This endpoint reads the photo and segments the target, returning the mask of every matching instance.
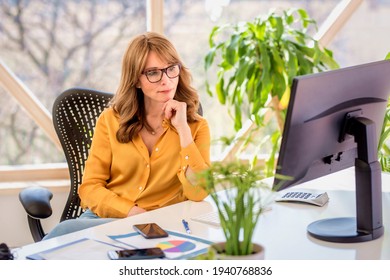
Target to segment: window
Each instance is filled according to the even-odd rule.
[[[0,57],[6,64],[38,98],[50,112],[55,97],[68,87],[81,86],[95,88],[111,92],[115,91],[119,78],[123,52],[132,36],[146,30],[146,4],[144,0],[130,1],[120,0],[106,1],[102,0],[92,1],[48,1],[33,0],[29,1],[1,1],[0,8]],[[0,87],[1,108],[0,113],[1,120],[0,125],[0,165],[47,163],[64,161],[63,155],[27,115],[14,99]]]

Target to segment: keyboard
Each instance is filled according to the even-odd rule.
[[[191,220],[204,223],[218,227],[220,227],[221,226],[219,216],[218,211],[211,211],[213,212],[208,212],[191,218]],[[267,207],[262,211],[267,211],[271,210],[271,207]]]
[[[326,204],[329,200],[328,194],[325,192],[309,192],[293,191],[289,191],[280,197],[275,200],[277,202],[293,202],[310,204],[322,207]]]
[[[220,222],[218,212],[216,211],[212,211],[214,212],[210,212],[191,218],[191,220],[199,222],[201,222],[218,227],[220,226]]]

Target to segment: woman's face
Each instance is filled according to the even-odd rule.
[[[153,103],[164,103],[174,98],[179,79],[179,77],[169,78],[165,72],[162,76],[161,80],[157,82],[153,83],[148,80],[145,74],[142,74],[139,80],[141,88],[144,94],[146,105]],[[172,65],[164,61],[159,58],[156,53],[152,51],[148,55],[144,72],[147,71],[157,69],[164,69]],[[149,73],[152,75],[155,73],[153,71]],[[172,71],[168,69],[167,72]]]

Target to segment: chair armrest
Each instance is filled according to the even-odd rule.
[[[44,219],[50,217],[52,214],[52,209],[50,201],[53,196],[52,192],[47,189],[42,187],[38,187],[34,186],[35,187],[29,187],[23,190],[19,194],[19,199],[24,208],[28,215],[36,219]]]

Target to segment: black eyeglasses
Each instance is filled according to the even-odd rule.
[[[166,67],[168,68],[158,69],[153,69],[147,70],[142,73],[143,74],[145,75],[149,82],[154,83],[161,81],[164,72],[170,79],[172,79],[178,77],[180,73],[181,65],[179,64],[175,64],[173,65]]]

